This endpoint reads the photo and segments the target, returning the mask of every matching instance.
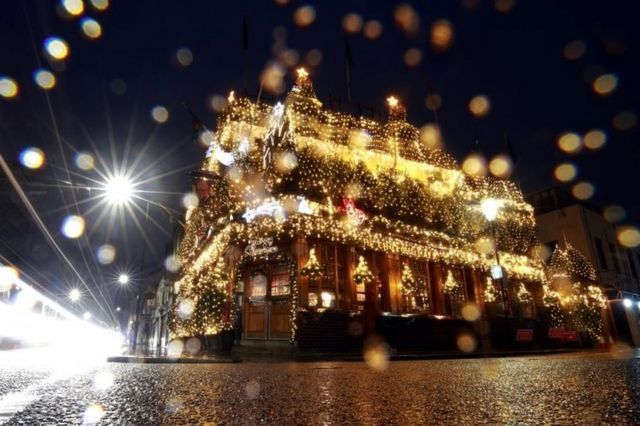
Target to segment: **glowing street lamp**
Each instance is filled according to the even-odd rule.
[[[480,207],[483,214],[491,226],[494,246],[494,251],[496,259],[496,265],[491,267],[491,275],[493,279],[499,281],[501,290],[504,313],[508,316],[510,313],[508,299],[508,295],[505,289],[504,276],[503,270],[500,261],[498,247],[498,243],[495,228],[495,221],[502,205],[502,201],[490,198],[489,198],[482,201]]]
[[[76,288],[75,288],[71,290],[69,294],[69,299],[73,302],[78,302],[81,296],[80,290]]]
[[[86,320],[90,320],[92,316],[91,313],[87,312],[86,311],[83,315],[83,319]]]
[[[132,181],[126,175],[115,175],[108,178],[107,179],[103,186],[104,196],[111,205],[118,206],[127,204],[131,201],[134,192],[133,188],[134,186]]]
[[[129,276],[126,274],[120,274],[118,278],[118,282],[122,285],[126,285],[129,281]]]

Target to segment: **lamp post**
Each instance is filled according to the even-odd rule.
[[[491,268],[491,278],[499,281],[500,285],[503,307],[505,315],[511,316],[509,298],[505,286],[503,270],[500,263],[498,244],[495,227],[495,221],[502,203],[498,200],[489,198],[481,201],[481,209],[484,216],[490,224],[491,228],[494,246],[494,252],[496,260],[496,265]]]

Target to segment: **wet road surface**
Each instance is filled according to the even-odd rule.
[[[11,425],[115,424],[120,425],[314,424],[321,425],[377,424],[386,425],[428,424],[449,425],[476,424],[556,424],[623,425],[640,424],[640,359],[627,352],[623,354],[581,353],[527,357],[482,359],[395,361],[378,371],[361,362],[198,364],[101,364],[84,369],[59,371],[0,364],[0,423]]]

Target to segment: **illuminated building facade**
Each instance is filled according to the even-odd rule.
[[[172,335],[178,337],[213,334],[234,327],[242,339],[299,341],[309,323],[305,317],[338,311],[362,319],[364,331],[375,326],[375,319],[385,314],[423,315],[441,319],[460,317],[463,304],[472,301],[483,314],[500,312],[502,297],[499,284],[488,276],[496,261],[492,234],[497,242],[500,264],[508,278],[509,300],[518,315],[535,316],[534,302],[542,300],[543,265],[531,252],[537,245],[533,209],[511,181],[465,175],[453,158],[406,121],[406,110],[394,96],[388,99],[389,116],[385,123],[325,109],[315,95],[309,75],[301,69],[295,84],[283,103],[268,105],[231,94],[226,109],[220,114],[215,131],[204,131],[199,137],[210,147],[200,170],[194,173],[194,189],[201,203],[187,212],[186,230],[180,249],[182,268],[175,286],[176,299]],[[491,229],[479,205],[490,198],[500,207]]]

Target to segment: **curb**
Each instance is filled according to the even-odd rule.
[[[214,357],[192,358],[178,358],[156,357],[130,356],[113,356],[107,358],[106,362],[119,363],[153,364],[212,364],[217,363],[228,364],[241,362],[241,359],[231,358]]]

